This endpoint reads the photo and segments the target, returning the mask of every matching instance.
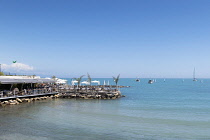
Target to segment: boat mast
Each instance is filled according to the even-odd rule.
[[[194,66],[193,77],[193,81],[197,81],[195,77],[195,68]]]

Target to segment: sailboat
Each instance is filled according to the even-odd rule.
[[[193,76],[193,81],[197,81],[197,79],[195,77],[195,69],[194,67]]]

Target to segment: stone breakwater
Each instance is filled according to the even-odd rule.
[[[77,99],[117,99],[121,97],[125,97],[123,94],[122,96],[120,91],[110,92],[99,91],[99,92],[67,92],[61,92],[57,94],[48,96],[36,97],[32,97],[20,98],[6,99],[4,101],[0,101],[0,106],[11,105],[17,105],[23,103],[29,102],[33,102],[42,100],[53,99],[60,98]]]
[[[122,96],[120,91],[110,92],[104,92],[102,91],[100,92],[93,93],[89,92],[80,92],[76,93],[78,92],[70,93],[62,93],[60,96],[60,98],[68,98],[73,99],[71,98],[82,99],[116,99],[121,97],[125,97],[123,94]]]
[[[11,105],[17,105],[22,103],[31,102],[37,101],[50,99],[54,99],[59,98],[59,94],[55,94],[57,95],[45,96],[41,97],[27,98],[20,98],[22,99],[19,98],[13,99],[2,101],[0,102],[0,106]]]

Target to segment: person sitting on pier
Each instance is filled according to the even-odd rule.
[[[51,92],[51,87],[49,87],[48,91]]]

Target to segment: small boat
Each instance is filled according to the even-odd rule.
[[[196,77],[195,79],[194,77],[193,81],[197,81]]]
[[[139,77],[136,77],[135,81],[137,82],[141,82],[140,81]]]
[[[148,83],[150,84],[154,83],[154,80],[149,80]]]
[[[139,82],[140,82],[140,79],[137,79],[134,81]]]

